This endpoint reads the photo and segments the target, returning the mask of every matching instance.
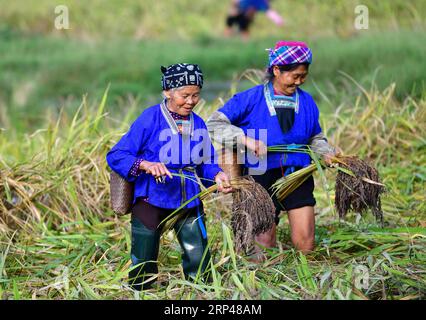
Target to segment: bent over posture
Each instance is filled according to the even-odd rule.
[[[312,61],[312,53],[305,43],[279,41],[274,48],[269,50],[269,61],[265,83],[235,95],[208,119],[207,124],[211,136],[220,143],[231,143],[235,140],[239,140],[258,157],[266,157],[266,169],[262,172],[251,171],[254,180],[263,186],[272,195],[270,188],[275,181],[286,175],[309,165],[311,161],[309,154],[298,152],[274,153],[266,151],[268,146],[283,145],[309,145],[316,152],[323,155],[327,162],[336,152],[335,148],[329,145],[322,132],[319,122],[319,111],[316,104],[310,94],[299,88],[307,79],[309,68]],[[315,230],[314,206],[316,202],[313,195],[314,181],[312,176],[280,203],[274,195],[273,199],[276,207],[276,225],[279,221],[280,210],[287,210],[291,231],[291,238],[295,247],[304,252],[313,251]],[[256,237],[256,242],[265,247],[273,247],[276,243],[276,230],[275,225],[271,230]],[[244,165],[246,174],[253,167],[247,160]],[[261,135],[262,129],[267,135]]]

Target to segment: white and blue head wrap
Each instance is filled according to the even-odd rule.
[[[197,64],[180,63],[178,64],[174,64],[167,67],[161,66],[162,76],[162,86],[163,90],[167,90],[184,86],[192,85],[196,85],[202,88],[203,84],[203,74],[200,68]]]

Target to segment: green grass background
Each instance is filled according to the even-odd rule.
[[[56,111],[63,106],[70,114],[75,111],[83,95],[87,93],[90,99],[99,99],[106,87],[110,84],[108,110],[124,112],[131,100],[143,108],[157,102],[161,95],[159,67],[180,61],[200,63],[206,75],[204,96],[209,102],[226,91],[233,79],[248,68],[264,68],[268,62],[266,48],[271,48],[278,39],[306,40],[313,49],[314,59],[309,80],[305,88],[313,94],[325,113],[336,108],[322,103],[324,96],[340,95],[341,89],[351,87],[341,76],[340,71],[349,74],[362,85],[369,86],[373,83],[383,90],[391,82],[397,82],[396,95],[402,101],[407,94],[419,98],[425,91],[426,63],[424,57],[426,50],[426,37],[424,31],[426,6],[424,1],[362,1],[369,9],[369,30],[354,29],[355,7],[361,1],[273,1],[271,5],[285,17],[286,25],[280,28],[273,26],[263,13],[258,15],[253,26],[251,42],[242,42],[239,38],[223,39],[224,20],[229,6],[229,0],[195,2],[186,0],[172,1],[90,1],[65,1],[60,3],[69,6],[70,30],[55,30],[54,25],[56,1],[44,0],[36,2],[0,0],[0,105],[3,110],[0,114],[0,126],[9,129],[11,122],[21,130],[38,128],[47,108]]]

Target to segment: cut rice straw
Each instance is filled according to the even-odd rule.
[[[166,231],[171,230],[176,222],[180,219],[185,212],[183,209],[190,203],[196,199],[198,199],[201,201],[210,195],[218,190],[218,186],[219,185],[215,184],[206,189],[200,182],[196,182],[202,186],[200,186],[202,190],[201,192],[195,195],[183,203],[182,205],[161,221],[158,227],[163,234]],[[230,181],[231,186],[235,189],[241,188],[250,182],[239,177],[231,180]],[[181,176],[186,177],[185,174]]]

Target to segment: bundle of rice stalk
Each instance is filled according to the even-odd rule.
[[[171,230],[177,221],[184,216],[186,212],[184,209],[186,205],[198,198],[201,201],[207,197],[211,194],[217,191],[218,187],[216,183],[208,188],[206,188],[198,181],[194,181],[194,177],[183,174],[178,174],[172,173],[172,175],[181,178],[187,179],[195,182],[199,184],[201,189],[201,192],[197,194],[183,203],[180,207],[175,210],[169,215],[164,219],[161,222],[158,227],[161,231],[161,233],[165,233],[167,231]]]
[[[249,252],[252,248],[254,244],[254,240],[255,236],[268,230],[273,226],[275,214],[275,208],[272,200],[267,191],[260,185],[255,182],[251,177],[246,176],[244,177],[237,177],[231,180],[230,183],[234,190],[234,197],[232,211],[231,226],[234,236],[234,244],[238,252]],[[189,203],[198,198],[202,200],[213,193],[217,191],[218,187],[216,184],[206,189],[205,189],[184,203],[161,222],[159,226],[163,232],[171,230],[176,222],[183,217],[186,212],[182,209]]]
[[[344,218],[349,210],[362,214],[370,208],[377,221],[383,224],[383,215],[381,209],[380,194],[384,192],[385,187],[380,181],[377,169],[355,156],[337,156],[332,158],[332,168],[339,170],[336,177],[335,196],[335,206],[340,218]],[[321,170],[326,167],[322,161],[319,161],[313,156],[315,163],[277,180],[272,186],[273,194],[281,201],[297,188],[317,170]]]
[[[314,163],[304,168],[299,170],[298,170],[290,174],[279,179],[272,185],[271,189],[274,190],[272,195],[275,195],[279,201],[283,200],[303,183],[318,169],[316,164]]]
[[[280,145],[272,146],[268,147],[268,152],[303,153],[309,154],[314,161],[314,163],[306,167],[296,171],[290,174],[279,179],[272,185],[273,194],[280,202],[284,199],[302,184],[318,169],[322,169],[324,165],[318,158],[318,157],[312,150],[309,145],[300,145],[293,144],[289,145]]]
[[[254,247],[254,237],[271,229],[274,223],[275,213],[275,207],[273,202],[267,191],[259,184],[254,181],[252,177],[248,176],[239,177],[240,182],[240,186],[235,190],[233,199],[231,225],[234,235],[234,240],[236,251],[241,252],[250,253]]]
[[[379,175],[377,170],[364,161],[356,157],[347,156],[338,158],[340,169],[344,168],[350,171],[350,174],[344,170],[339,170],[336,177],[335,196],[335,205],[340,218],[344,218],[349,210],[362,214],[370,208],[377,221],[383,224],[383,214],[381,208],[380,194],[385,191],[385,186],[379,182]]]

